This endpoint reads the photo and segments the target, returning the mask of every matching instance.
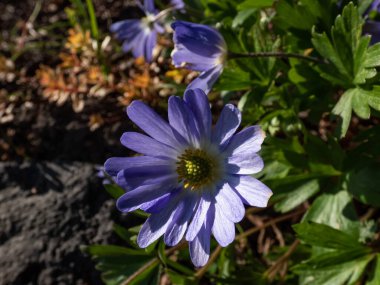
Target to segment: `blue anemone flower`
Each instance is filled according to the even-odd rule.
[[[117,207],[120,211],[125,212],[141,209],[151,214],[142,227],[136,241],[140,247],[145,248],[164,235],[164,242],[170,246],[177,245],[184,237],[189,243],[190,255],[195,267],[203,266],[208,260],[210,252],[210,238],[212,233],[221,246],[226,246],[233,242],[235,235],[235,224],[242,220],[245,214],[244,204],[265,208],[272,193],[270,189],[251,175],[260,172],[264,166],[262,158],[257,154],[265,137],[264,133],[259,126],[251,126],[235,134],[241,122],[241,115],[238,109],[230,104],[225,106],[216,125],[212,129],[212,117],[207,96],[201,89],[186,91],[184,99],[173,96],[169,98],[168,113],[169,124],[149,107],[140,101],[134,101],[127,109],[128,116],[146,135],[135,132],[127,132],[122,135],[121,142],[124,146],[143,155],[132,157],[112,157],[105,162],[105,171],[115,178],[117,183],[127,192],[117,200]]]
[[[173,40],[174,40],[175,47],[172,53],[173,64],[177,67],[184,67],[188,69],[201,72],[198,78],[195,79],[187,88],[188,91],[190,89],[201,88],[207,95],[223,70],[223,66],[227,53],[227,46],[221,34],[216,30],[208,26],[182,21],[175,21],[172,25],[174,32]]]
[[[368,17],[368,18],[365,23],[363,28],[363,32],[364,34],[368,34],[372,36],[371,41],[372,44],[379,42],[380,42],[380,21],[373,19],[372,20],[371,14],[374,13],[376,17],[376,15],[380,14],[380,0],[374,0],[371,4],[367,10],[364,15]]]
[[[155,9],[154,0],[144,0],[144,6],[139,7],[145,12],[145,17],[138,19],[129,19],[117,22],[111,25],[110,30],[116,34],[116,38],[124,42],[123,45],[123,51],[126,52],[132,51],[132,53],[135,58],[144,57],[146,61],[150,62],[153,57],[153,50],[157,41],[157,33],[163,33],[164,29],[157,21],[156,15],[158,11]]]

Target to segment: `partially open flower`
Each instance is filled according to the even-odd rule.
[[[157,41],[157,33],[163,33],[164,31],[163,27],[156,21],[157,10],[155,8],[153,0],[144,0],[144,7],[141,7],[145,13],[145,17],[138,19],[129,19],[117,22],[111,26],[110,30],[115,33],[118,39],[124,41],[123,46],[123,50],[126,52],[132,51],[133,56],[137,58],[140,57],[144,57],[147,62],[151,61],[153,57],[153,50]]]
[[[189,85],[187,89],[201,88],[207,95],[222,72],[224,63],[227,55],[227,46],[221,34],[216,30],[208,26],[204,25],[181,21],[175,21],[172,25],[174,32],[174,41],[175,47],[172,53],[173,64],[177,67],[184,67],[188,69],[201,72],[201,74]]]
[[[130,157],[116,157],[108,159],[105,164],[105,169],[108,174],[116,178],[117,183],[127,191],[118,199],[117,206],[120,211],[126,212],[141,209],[151,214],[142,227],[137,240],[139,246],[145,248],[163,235],[166,244],[172,246],[178,244],[184,237],[189,243],[191,259],[196,267],[202,266],[208,261],[210,250],[210,236],[213,235],[221,246],[226,246],[235,240],[235,224],[243,219],[245,212],[244,204],[265,208],[272,193],[270,189],[250,175],[260,172],[263,168],[263,161],[257,153],[260,149],[265,136],[259,125],[249,127],[235,134],[241,122],[241,115],[237,108],[229,104],[225,106],[215,127],[211,127],[212,119],[207,95],[200,89],[186,91],[184,99],[173,96],[169,99],[168,113],[169,123],[156,114],[150,107],[139,101],[135,101],[126,109],[130,119],[148,135],[132,132],[124,133],[121,139],[122,144],[132,150],[142,154],[142,156]]]

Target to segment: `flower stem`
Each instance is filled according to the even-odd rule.
[[[153,258],[141,267],[131,275],[125,280],[120,284],[123,285],[127,285],[134,281],[137,278],[145,271],[156,266],[160,263],[160,261],[158,257],[155,257]],[[170,255],[174,253],[176,251],[181,249],[188,244],[184,241],[175,246],[166,250],[165,251],[165,255]]]
[[[265,52],[245,53],[239,53],[229,52],[228,57],[229,59],[246,58],[265,58],[269,57],[284,58],[295,58],[310,61],[316,63],[322,63],[324,64],[328,62],[324,60],[319,58],[317,58],[295,53],[277,52]]]

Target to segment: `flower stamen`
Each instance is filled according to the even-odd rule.
[[[179,177],[179,181],[183,181],[184,187],[193,190],[195,190],[212,183],[216,179],[218,172],[218,166],[215,160],[204,151],[199,149],[187,149],[182,155],[178,157],[177,166],[177,172]]]

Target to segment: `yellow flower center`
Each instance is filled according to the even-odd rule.
[[[188,149],[178,158],[177,165],[177,171],[179,178],[179,180],[184,182],[184,187],[193,190],[198,189],[211,183],[215,181],[219,173],[218,166],[215,159],[202,150],[196,149]]]

